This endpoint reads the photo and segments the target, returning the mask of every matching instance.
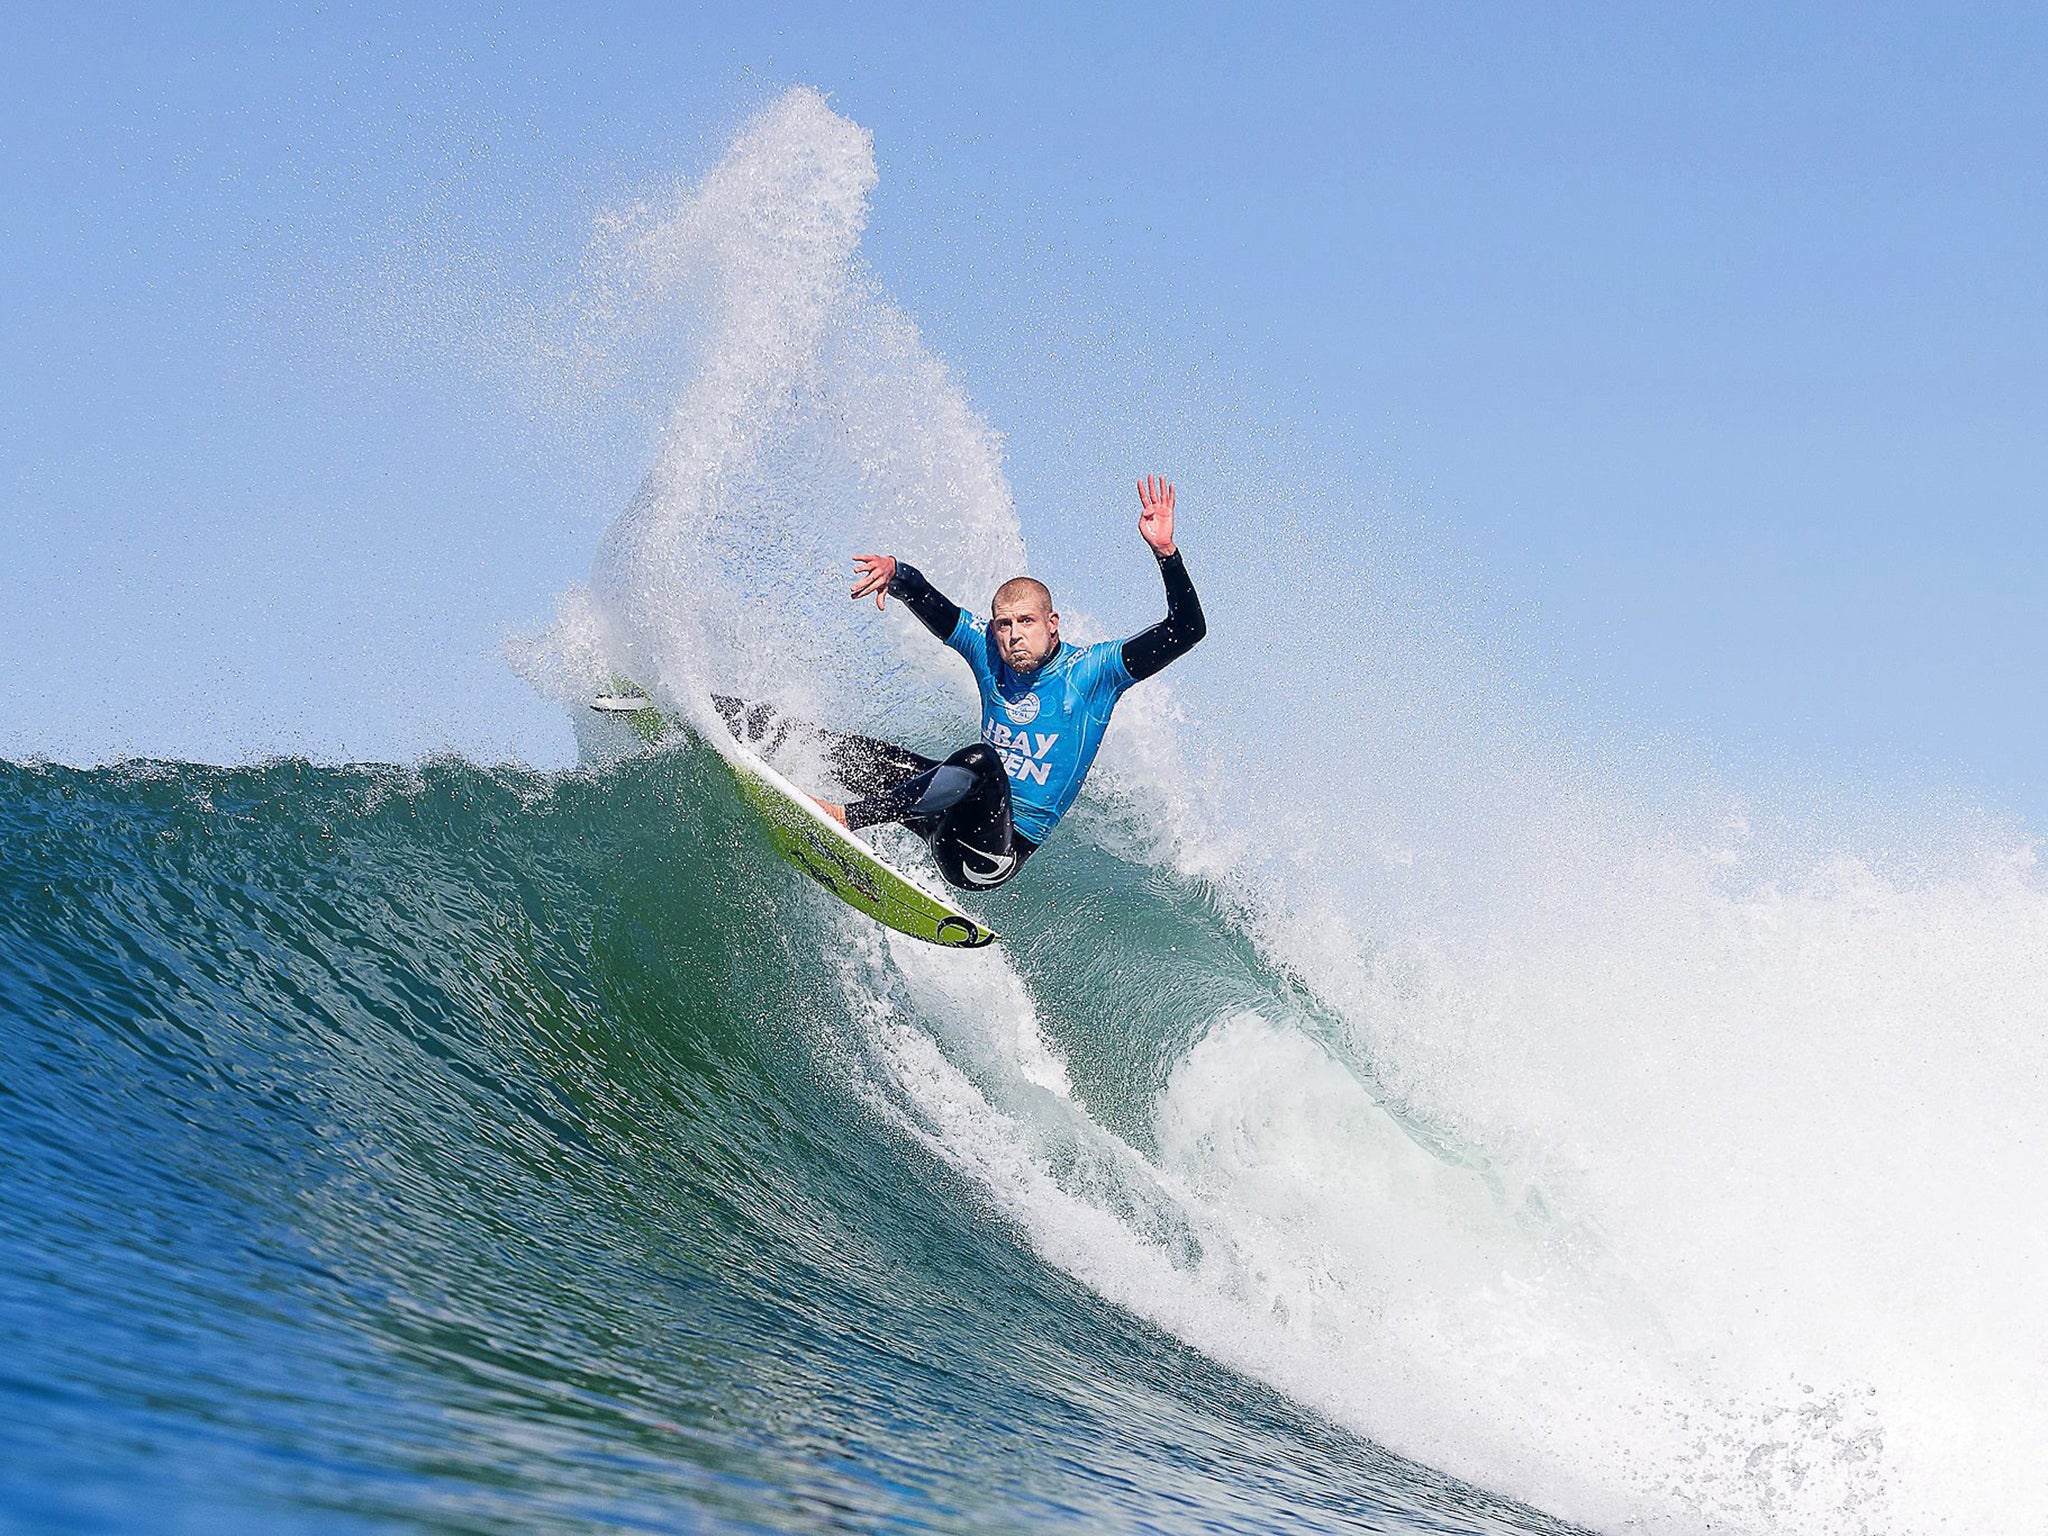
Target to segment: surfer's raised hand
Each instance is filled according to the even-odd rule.
[[[884,555],[858,555],[852,558],[856,573],[850,596],[856,601],[870,594],[874,595],[878,611],[885,608],[889,584],[896,574],[897,562],[896,557]]]
[[[1175,488],[1162,477],[1149,475],[1138,482],[1141,509],[1139,532],[1158,558],[1163,559],[1175,554],[1174,529]]]

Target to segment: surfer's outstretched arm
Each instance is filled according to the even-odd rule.
[[[878,609],[884,606],[886,596],[895,595],[939,639],[946,642],[953,635],[962,614],[959,606],[937,591],[916,568],[891,556],[860,555],[854,557],[856,579],[851,594],[854,600],[874,594]]]
[[[1140,532],[1158,560],[1167,595],[1168,615],[1162,622],[1123,642],[1122,660],[1133,681],[1141,681],[1155,674],[1196,645],[1206,635],[1206,623],[1198,597],[1174,540],[1174,486],[1150,475],[1139,486],[1141,502]]]

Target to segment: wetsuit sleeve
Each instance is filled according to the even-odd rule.
[[[917,568],[899,560],[888,587],[889,594],[901,600],[927,629],[944,642],[950,641],[960,621],[962,610],[934,588]]]
[[[1179,551],[1158,560],[1169,606],[1166,619],[1122,643],[1123,666],[1135,683],[1155,674],[1197,644],[1206,635],[1206,623],[1198,597]]]

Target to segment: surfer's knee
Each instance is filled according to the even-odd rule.
[[[926,774],[921,792],[911,809],[913,814],[928,816],[941,814],[951,809],[976,791],[982,780],[980,773],[964,764],[950,760]]]
[[[1001,761],[992,748],[985,743],[978,742],[955,753],[948,761],[948,765],[966,768],[978,776],[992,771],[999,773],[1003,771]]]

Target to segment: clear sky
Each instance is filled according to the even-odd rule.
[[[497,657],[502,632],[540,623],[644,468],[644,436],[617,411],[569,429],[533,401],[512,318],[569,275],[594,210],[704,168],[749,109],[786,84],[811,83],[876,136],[881,175],[866,257],[1008,440],[1028,538],[1036,506],[1089,494],[1062,482],[1062,442],[1117,426],[1102,400],[1190,371],[1330,472],[1333,517],[1368,490],[1435,532],[1533,635],[1545,686],[1590,716],[1697,740],[1725,759],[1948,784],[2041,821],[2048,813],[2048,736],[2037,680],[2048,630],[2048,13],[2039,7],[1434,5],[1019,7],[1005,20],[962,5],[616,6],[563,21],[554,7],[31,7],[10,17],[0,90],[0,754],[410,756],[440,746],[561,761],[567,732]]]

